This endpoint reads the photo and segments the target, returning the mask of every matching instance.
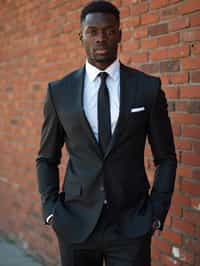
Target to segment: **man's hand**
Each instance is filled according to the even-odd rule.
[[[160,236],[160,230],[159,230],[161,226],[161,224],[160,220],[157,219],[153,221],[152,226],[152,235],[156,236]]]

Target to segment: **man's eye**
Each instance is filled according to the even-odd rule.
[[[115,30],[113,29],[108,29],[107,32],[108,35],[112,35],[115,34]]]
[[[93,35],[95,35],[97,33],[96,29],[90,29],[89,31],[88,29],[88,34]]]

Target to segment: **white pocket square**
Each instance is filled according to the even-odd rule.
[[[145,107],[140,107],[136,108],[133,108],[132,107],[131,112],[138,112],[146,110],[145,109]]]

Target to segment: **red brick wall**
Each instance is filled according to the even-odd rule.
[[[56,240],[51,230],[41,224],[39,196],[37,190],[37,180],[35,172],[35,160],[39,143],[43,101],[48,81],[60,78],[66,73],[79,66],[84,62],[84,54],[78,38],[80,10],[86,0],[71,0],[31,1],[25,0],[11,1],[5,0],[0,2],[0,109],[1,113],[0,126],[0,230],[5,232],[11,236],[24,241],[30,249],[43,256],[49,265],[56,265],[58,250]],[[185,1],[177,0],[115,0],[121,11],[122,17],[123,40],[120,49],[120,56],[122,61],[132,66],[161,77],[164,90],[168,98],[170,115],[172,121],[178,155],[179,165],[173,204],[167,219],[165,230],[160,236],[153,239],[153,266],[168,265],[200,265],[200,143],[198,139],[200,132],[200,105],[199,101],[200,91],[199,85],[200,79],[200,27],[200,0],[189,0]],[[151,181],[153,174],[153,166],[148,146],[146,152],[146,164]]]

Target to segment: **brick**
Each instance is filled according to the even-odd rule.
[[[200,227],[198,227],[197,230],[197,238],[200,239]]]
[[[156,50],[151,52],[150,57],[152,61],[154,61],[166,59],[168,58],[168,53],[167,49],[159,49],[161,50]]]
[[[181,193],[177,191],[175,191],[173,195],[173,200],[172,205],[173,203],[173,202],[181,206],[187,207],[185,206],[188,206],[189,208],[190,204],[190,198],[189,196],[184,194],[181,192]]]
[[[194,251],[198,254],[200,252],[200,248],[199,241],[196,239],[192,239],[188,237],[186,237],[184,238],[184,242],[183,244],[186,249],[194,252]]]
[[[198,114],[193,114],[193,124],[200,124],[200,115]]]
[[[183,152],[182,155],[181,162],[187,164],[188,164],[195,166],[199,166],[200,164],[200,156],[197,154],[190,152]]]
[[[183,3],[179,6],[178,11],[181,14],[185,14],[190,13],[194,11],[196,11],[200,9],[200,2],[197,0],[189,0],[191,1],[181,2]]]
[[[160,20],[163,21],[169,21],[176,18],[177,16],[177,8],[176,6],[172,6],[172,7],[162,9],[160,12]]]
[[[189,22],[190,22],[188,17],[181,17],[183,18],[179,18],[174,20],[169,23],[169,31],[171,32],[175,31],[189,27]]]
[[[185,166],[187,165],[182,166],[184,165],[179,165],[178,169],[177,170],[177,174],[178,176],[182,176],[188,178],[192,178],[192,177],[194,174],[191,166]]]
[[[139,3],[132,5],[131,14],[133,16],[141,14],[147,11],[148,11],[149,6],[148,2],[143,2]]]
[[[177,245],[181,245],[182,243],[182,237],[180,233],[174,232],[175,231],[165,229],[162,234],[162,238],[163,237],[168,241]]]
[[[184,42],[188,42],[199,41],[200,39],[200,30],[190,30],[192,31],[188,31],[182,32],[182,38]]]
[[[136,16],[132,17],[128,17],[124,19],[122,19],[121,24],[123,32],[122,33],[122,37],[124,33],[124,29],[127,29],[132,28],[139,25],[140,21],[139,16]]]
[[[200,96],[200,87],[198,86],[184,86],[186,87],[181,87],[180,90],[180,97],[183,98],[199,98]]]
[[[167,99],[172,98],[172,99],[174,98],[178,98],[179,91],[177,87],[171,86],[167,86],[163,87],[164,92],[165,91]]]
[[[184,192],[192,194],[194,196],[198,196],[199,194],[200,188],[200,184],[197,184],[199,183],[189,181],[183,180],[182,185],[182,189]]]
[[[122,47],[122,51],[127,52],[131,52],[131,54],[134,50],[138,49],[139,45],[139,43],[136,39],[135,41],[128,41],[123,43],[121,47]]]
[[[158,40],[156,39],[142,39],[141,42],[141,48],[148,49],[152,48],[156,48],[158,44]]]
[[[172,220],[170,215],[167,215],[165,222],[165,226],[168,227],[172,226],[171,225],[171,220]]]
[[[176,142],[176,148],[179,150],[185,150],[188,151],[186,150],[190,151],[192,149],[192,145],[188,140],[182,139],[177,139]]]
[[[200,71],[192,71],[191,73],[190,71],[190,76],[191,82],[196,83],[200,82]]]
[[[133,34],[135,39],[138,39],[146,37],[148,33],[147,31],[147,27],[139,27],[141,28],[137,28],[135,29]]]
[[[178,179],[176,178],[175,190],[180,191],[180,184],[182,177],[178,177]],[[181,163],[181,159],[182,151],[178,151],[177,149],[176,154],[178,164],[179,163]]]
[[[132,56],[132,61],[137,63],[138,62],[143,63],[147,62],[147,53],[145,52],[140,52],[136,53],[133,53]]]
[[[183,126],[182,131],[182,136],[185,137],[197,138],[198,139],[200,135],[200,128],[196,126]]]
[[[190,18],[190,23],[192,27],[200,25],[200,14],[198,13],[196,14],[192,14]]]
[[[171,58],[179,58],[189,56],[189,51],[190,53],[189,46],[187,45],[183,45],[178,47],[173,48],[169,48],[168,53],[168,57]]]
[[[189,78],[188,75],[188,73],[186,72],[180,72],[176,73],[170,73],[168,74],[169,82],[167,83],[171,84],[174,84],[187,83]]]
[[[195,169],[195,167],[192,171],[192,177],[193,179],[197,179],[198,181],[200,174],[200,170],[199,169]]]
[[[191,113],[200,113],[200,104],[199,102],[189,101],[179,101],[181,102],[177,102],[176,105],[176,110],[179,111],[183,111],[183,112],[185,111]]]
[[[182,68],[184,70],[188,70],[199,69],[200,65],[200,58],[198,57],[191,58],[193,57],[189,58],[185,58],[181,60]]]
[[[175,102],[173,101],[168,101],[168,112],[174,112],[175,110]]]
[[[123,21],[124,16],[125,17],[131,16],[130,15],[130,8],[128,6],[124,6],[120,8],[120,14]]]
[[[159,238],[155,239],[153,242],[153,245],[157,246],[158,249],[166,254],[170,254],[170,250],[171,250],[170,244],[169,244],[165,241],[161,239],[157,239]]]
[[[120,1],[122,5],[125,5],[130,4],[130,0],[122,0]],[[131,3],[137,3],[140,1],[136,0],[132,0]],[[113,1],[112,0],[112,2],[113,2]]]
[[[173,220],[174,218],[175,217],[181,217],[182,215],[182,207],[180,205],[176,204],[172,204],[169,211],[169,215],[173,216]],[[177,181],[176,184],[178,184]],[[177,190],[177,187],[176,188]]]
[[[192,54],[200,54],[200,42],[192,44],[192,49],[191,47]]]
[[[161,73],[164,72],[174,72],[179,71],[180,68],[179,61],[164,61],[166,62],[161,62],[160,65],[160,69]]]
[[[150,64],[146,63],[148,64],[144,64],[141,66],[141,70],[142,70],[147,73],[158,73],[160,69],[160,67],[159,63],[154,63]]]
[[[119,9],[121,5],[121,0],[112,0],[112,2],[115,6],[116,5]],[[84,1],[87,3],[87,1],[83,0]],[[136,0],[131,1],[133,2]],[[83,5],[82,1],[81,2]]]
[[[123,43],[131,39],[132,33],[128,30],[124,31],[126,30],[123,30],[122,39],[122,43],[125,44]]]
[[[193,116],[192,114],[182,113],[177,113],[173,112],[175,113],[171,113],[171,118],[172,116],[173,123],[182,124],[192,124],[193,122]]]
[[[166,23],[162,23],[164,24],[153,25],[148,27],[148,35],[153,36],[155,36],[163,34],[168,33],[168,24]]]
[[[167,100],[168,105],[168,109],[169,113],[174,112],[175,112],[175,101],[172,99],[168,99],[170,100]]]
[[[168,0],[152,0],[150,6],[150,10],[153,9],[157,9],[165,6],[168,5]]]
[[[199,138],[195,140],[194,138],[192,141],[192,145],[194,153],[199,154],[200,156],[200,145]]]
[[[155,23],[159,21],[159,14],[157,13],[146,13],[142,15],[141,18],[141,24],[150,24]]]
[[[181,129],[180,125],[174,124],[172,123],[173,130],[173,134],[176,136],[180,136],[181,134]],[[172,121],[173,123],[173,118]]]
[[[194,261],[195,264],[193,265],[198,266],[200,265],[200,256],[196,255],[198,256],[195,256],[195,263]]]
[[[158,46],[167,46],[177,44],[179,41],[179,33],[172,33],[174,34],[170,34],[164,35],[158,38]]]
[[[163,86],[168,85],[170,84],[169,77],[169,73],[162,73],[161,72],[160,77],[162,81],[162,85],[165,85]]]

